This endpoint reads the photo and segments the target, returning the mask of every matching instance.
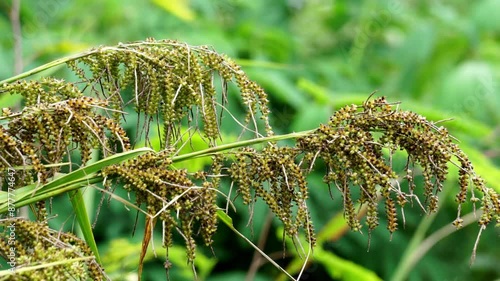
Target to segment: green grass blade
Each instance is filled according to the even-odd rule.
[[[315,253],[314,257],[315,261],[322,265],[325,269],[329,276],[334,280],[355,281],[359,280],[370,281],[382,281],[382,279],[376,275],[376,273],[361,265],[347,259],[342,258],[334,254],[333,252],[327,251],[320,247],[315,249]]]
[[[95,255],[97,262],[101,264],[101,260],[98,251],[91,225],[83,198],[82,191],[78,189],[104,180],[94,174],[108,166],[120,163],[138,156],[152,150],[148,148],[142,148],[114,155],[91,164],[75,171],[59,177],[40,187],[35,184],[29,185],[16,190],[14,198],[16,198],[16,207],[20,207],[64,193],[69,191],[69,197],[84,238],[87,244]],[[4,197],[0,208],[0,213],[7,211],[8,205],[8,196],[6,201]]]
[[[246,241],[267,260],[274,266],[281,271],[292,280],[295,281],[296,279],[292,277],[289,273],[280,266],[257,246],[241,233],[233,226],[232,218],[225,213],[224,211],[218,209],[217,214],[218,218],[225,224],[235,233]]]
[[[66,259],[61,261],[57,261],[46,263],[18,268],[15,270],[1,270],[0,273],[0,277],[12,276],[13,275],[18,275],[22,273],[38,270],[50,267],[56,266],[73,263],[77,262],[81,262],[93,259],[93,257],[79,257],[81,258]]]
[[[88,217],[86,208],[81,189],[76,189],[78,190],[68,192],[69,197],[78,222],[83,235],[86,242],[94,254],[97,262],[102,265],[98,250],[97,245],[95,241],[91,224],[89,217]]]
[[[148,148],[141,148],[113,155],[77,170],[59,177],[44,185],[37,187],[37,184],[28,185],[15,190],[12,197],[16,200],[15,205],[17,208],[42,200],[73,190],[99,182],[103,180],[101,177],[96,177],[95,173],[108,166],[120,163],[127,160],[132,159],[142,154],[153,151]],[[2,196],[0,199],[0,213],[6,212],[9,204],[8,197]]]

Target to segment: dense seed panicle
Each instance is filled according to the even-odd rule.
[[[358,203],[368,204],[367,224],[371,230],[378,225],[376,203],[379,197],[386,201],[385,205],[388,218],[388,229],[392,232],[397,229],[396,202],[402,209],[408,201],[417,200],[427,205],[424,211],[431,213],[436,211],[438,206],[438,193],[442,191],[443,184],[448,174],[448,164],[453,163],[453,158],[458,159],[459,177],[459,190],[456,199],[460,205],[467,201],[468,187],[471,185],[484,196],[481,198],[483,214],[479,223],[484,226],[494,219],[498,220],[500,216],[498,205],[498,194],[490,188],[486,187],[485,183],[475,172],[468,158],[453,141],[446,129],[413,112],[400,110],[393,104],[388,103],[383,96],[372,100],[368,100],[360,106],[352,105],[342,108],[335,113],[326,125],[322,125],[312,134],[298,140],[298,150],[315,154],[327,165],[327,173],[324,178],[325,183],[336,185],[343,195],[345,216],[350,226],[355,230],[359,230],[359,224],[354,213],[350,189],[358,186],[362,192]],[[403,190],[391,163],[384,155],[384,150],[390,155],[399,150],[405,150],[408,156],[405,180],[408,184],[408,191]],[[420,196],[414,182],[414,170],[420,165],[424,182],[423,190]],[[459,211],[455,226],[461,226],[461,220]]]
[[[60,232],[50,230],[44,222],[36,222],[15,218],[0,221],[0,228],[4,232],[0,239],[0,252],[8,261],[11,258],[4,255],[14,252],[16,269],[47,263],[56,262],[61,262],[48,267],[43,267],[37,270],[21,271],[12,276],[7,280],[70,280],[77,276],[83,280],[108,280],[103,270],[96,261],[92,252],[85,242],[70,233]],[[9,239],[10,226],[15,228],[15,239]],[[73,259],[86,257],[89,258],[81,261],[63,262]]]
[[[314,230],[307,204],[309,190],[307,176],[318,160],[327,167],[323,181],[329,186],[335,186],[341,195],[346,221],[354,231],[361,231],[363,226],[355,204],[366,205],[367,212],[365,222],[370,232],[379,225],[380,206],[385,206],[388,230],[392,233],[398,228],[397,210],[416,200],[426,214],[437,211],[439,195],[448,174],[448,163],[457,163],[459,170],[457,204],[481,201],[482,214],[478,222],[483,227],[494,221],[500,224],[500,198],[475,172],[468,158],[453,141],[446,129],[413,112],[400,110],[383,97],[369,99],[360,105],[349,105],[337,110],[327,123],[297,139],[294,147],[280,146],[266,138],[263,148],[244,147],[226,153],[213,153],[211,166],[193,174],[173,166],[173,159],[196,135],[214,150],[221,141],[221,123],[228,112],[228,83],[233,82],[238,88],[244,111],[243,122],[236,121],[235,130],[241,137],[252,133],[252,138],[272,137],[267,96],[264,90],[247,76],[235,62],[205,46],[194,47],[175,41],[149,39],[145,41],[93,49],[67,64],[80,80],[71,82],[53,78],[44,78],[39,81],[18,81],[0,86],[0,94],[22,95],[25,107],[19,112],[5,107],[0,118],[0,181],[5,181],[5,172],[12,167],[30,167],[18,171],[12,187],[17,188],[33,183],[46,183],[62,169],[58,164],[68,158],[72,167],[86,166],[96,149],[104,157],[128,150],[141,142],[157,150],[119,164],[106,167],[99,173],[110,193],[119,185],[135,195],[136,204],[162,223],[164,247],[172,247],[174,230],[184,239],[188,261],[192,263],[196,256],[196,245],[201,241],[208,246],[212,245],[217,226],[217,196],[224,177],[230,178],[245,204],[252,204],[257,200],[263,200],[284,225],[285,234],[296,238],[302,230],[311,244],[315,244]],[[57,239],[48,227],[45,203],[41,201],[35,205],[38,222],[14,220],[23,229],[14,247],[20,255],[19,263],[29,263],[39,259],[58,260],[62,253],[72,256],[92,255],[90,251],[82,241],[69,234],[61,234]],[[69,272],[96,280],[103,279],[102,271],[93,259],[67,268],[64,264],[51,270],[35,271],[30,276],[31,280],[55,280],[52,276],[64,276]],[[401,180],[392,166],[392,156],[399,150],[406,150],[407,162]],[[130,137],[124,127],[127,114],[137,114],[136,136]],[[153,147],[150,137],[153,123],[157,126],[160,147]],[[0,239],[0,253],[9,251],[6,240]],[[454,225],[461,228],[463,220],[459,211]],[[424,187],[416,187],[415,178],[420,173]],[[41,254],[29,256],[33,249]],[[182,138],[188,134],[188,143]],[[482,194],[479,200],[475,192]]]

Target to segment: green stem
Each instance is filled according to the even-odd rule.
[[[22,79],[47,70],[51,68],[62,64],[89,56],[97,53],[101,53],[109,51],[114,51],[118,50],[123,51],[134,51],[127,49],[127,44],[123,44],[118,47],[105,47],[94,49],[65,57],[61,58],[55,60],[30,70],[11,77],[4,80],[0,81],[0,86],[5,84],[14,82],[18,80]]]
[[[95,174],[101,168],[111,164],[116,164],[122,161],[128,160],[131,156],[126,157],[119,155],[114,156],[98,161],[97,165],[91,165],[86,167],[81,170],[75,170],[74,180],[69,181],[63,176],[52,181],[46,185],[46,190],[38,192],[35,188],[26,186],[15,191],[15,197],[19,198],[15,204],[17,208],[70,191],[74,190],[97,183],[102,182],[104,178]],[[199,157],[209,156],[221,152],[230,150],[236,148],[277,141],[290,139],[294,139],[311,134],[314,130],[298,132],[288,134],[273,136],[241,141],[209,148],[202,150],[173,157],[172,162],[179,162]],[[2,193],[0,196],[0,213],[7,212],[7,206],[8,194]],[[123,154],[130,154],[139,155],[150,150],[146,148],[128,152]],[[33,189],[33,195],[27,196],[26,191]]]
[[[0,86],[5,84],[7,83],[11,83],[16,81],[33,75],[44,71],[56,66],[87,56],[98,52],[100,50],[93,50],[85,52],[65,57],[52,61],[30,70],[11,77],[4,80],[0,81]]]
[[[102,265],[96,242],[94,237],[93,232],[90,221],[85,204],[81,188],[76,190],[72,191],[71,190],[68,194],[76,216],[78,222],[80,227],[80,229],[87,244],[94,254],[97,262]]]
[[[125,44],[121,43],[116,46],[109,46],[92,49],[87,51],[67,56],[67,57],[60,58],[30,70],[11,77],[4,80],[0,81],[0,86],[6,84],[14,82],[44,71],[56,66],[91,55],[98,53],[103,53],[108,51],[112,51],[131,52],[141,55],[148,59],[154,60],[154,58],[149,57],[145,54],[133,49],[128,48],[133,47],[140,45],[177,45],[177,44],[165,42],[157,42],[153,43],[143,42],[137,42],[135,43],[131,43]]]
[[[173,157],[172,160],[174,163],[183,161],[199,157],[209,156],[215,154],[219,152],[230,150],[236,148],[260,144],[268,142],[272,142],[290,139],[294,139],[306,136],[314,132],[314,130],[304,131],[291,133],[282,135],[271,136],[253,139],[235,142],[218,146],[205,149]]]
[[[421,255],[416,258],[416,252],[418,252],[423,242],[426,237],[427,232],[437,216],[438,212],[431,214],[422,220],[416,230],[397,267],[390,281],[402,281],[407,280],[407,278],[413,268],[417,263],[419,259],[423,257],[423,255]],[[451,194],[449,187],[442,192],[440,196],[441,202]],[[442,206],[442,202],[439,206],[438,210],[440,210]]]
[[[413,253],[418,250],[418,248],[421,243],[425,238],[426,233],[430,227],[435,218],[436,212],[423,219],[420,223],[404,253],[399,264],[390,280],[395,281],[402,281],[406,279],[412,268],[416,264],[412,260]]]

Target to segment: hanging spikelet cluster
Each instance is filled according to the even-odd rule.
[[[16,178],[24,180],[17,186],[32,182],[44,183],[59,170],[61,166],[56,166],[49,169],[43,165],[62,163],[64,156],[70,156],[72,151],[78,149],[80,158],[79,165],[85,165],[90,158],[92,149],[100,147],[106,155],[110,152],[115,141],[119,143],[121,151],[129,148],[129,140],[124,130],[114,121],[106,116],[104,110],[109,103],[105,100],[86,96],[72,84],[60,80],[45,78],[41,82],[33,81],[20,81],[11,84],[7,84],[0,88],[0,93],[21,94],[25,100],[25,106],[21,112],[13,112],[6,107],[1,118],[4,122],[0,128],[0,171],[6,171],[7,167],[17,167],[22,168],[22,174]],[[28,166],[32,166],[34,173],[29,171]]]
[[[269,145],[260,151],[250,148],[243,149],[236,154],[236,161],[233,162],[230,169],[230,175],[233,181],[238,185],[239,191],[245,204],[252,204],[257,198],[261,198],[269,207],[274,214],[283,222],[285,233],[291,237],[295,237],[298,233],[299,229],[303,228],[307,230],[308,239],[313,245],[315,240],[313,228],[306,202],[308,195],[308,189],[305,176],[296,160],[301,151],[290,147],[279,147],[275,145]]]
[[[220,134],[220,121],[228,99],[227,82],[235,83],[239,90],[246,113],[239,132],[253,131],[256,137],[273,134],[268,119],[267,97],[262,88],[248,78],[238,65],[228,58],[204,46],[196,47],[170,40],[156,41],[150,38],[147,41],[93,49],[67,61],[67,65],[80,80],[73,83],[46,77],[40,81],[18,81],[0,86],[0,93],[21,94],[24,99],[24,109],[17,113],[4,108],[4,122],[0,128],[0,140],[1,154],[0,171],[5,171],[9,167],[20,167],[26,169],[17,174],[15,187],[20,187],[32,182],[45,183],[60,170],[60,165],[47,168],[47,164],[57,164],[67,157],[73,167],[83,166],[90,160],[92,149],[98,149],[104,157],[128,150],[131,142],[122,126],[126,121],[126,115],[134,111],[138,113],[137,136],[131,138],[135,144],[143,141],[147,144],[153,122],[159,126],[158,131],[163,132],[159,154],[148,154],[130,162],[109,167],[102,172],[107,188],[116,183],[124,183],[126,189],[135,193],[138,206],[145,205],[148,213],[162,220],[165,235],[164,240],[165,247],[172,245],[172,231],[178,230],[186,240],[189,261],[194,259],[195,233],[200,233],[205,244],[210,245],[217,225],[216,212],[216,192],[220,179],[216,177],[206,177],[206,172],[197,173],[198,177],[190,177],[185,170],[180,170],[170,167],[170,158],[182,140],[181,129],[187,125],[190,131],[200,135],[209,146],[215,146]],[[217,175],[221,173],[223,157],[214,155],[211,173]],[[196,224],[200,231],[194,229]]]
[[[227,82],[234,82],[238,87],[247,111],[245,119],[245,125],[255,126],[254,130],[259,132],[259,126],[255,120],[259,115],[263,121],[263,126],[268,135],[272,133],[268,118],[267,96],[262,88],[248,78],[238,65],[228,58],[215,52],[209,48],[204,46],[196,47],[170,40],[157,41],[151,39],[147,41],[134,44],[121,44],[115,47],[104,47],[93,50],[92,54],[67,63],[92,89],[98,83],[96,95],[106,95],[110,104],[113,108],[121,108],[130,103],[134,104],[136,111],[151,116],[161,117],[165,136],[163,148],[167,148],[177,140],[180,132],[180,123],[183,118],[188,117],[188,121],[200,121],[200,128],[212,145],[214,139],[219,137],[219,121],[217,117],[224,109],[223,105],[227,102]],[[134,95],[128,98],[122,95],[122,91],[127,88],[132,88]],[[78,65],[85,65],[91,70],[91,75]],[[222,84],[217,92],[217,80]]]
[[[72,234],[54,231],[47,227],[46,223],[42,222],[34,222],[22,219],[7,219],[5,220],[0,220],[0,228],[2,231],[0,238],[0,252],[4,259],[9,262],[10,266],[16,268],[18,272],[14,275],[6,276],[0,280],[103,280],[107,280],[102,269],[96,261],[90,248],[81,240]],[[46,265],[35,270],[23,271],[19,270],[28,267],[41,266],[39,265]],[[71,260],[85,258],[82,260]],[[48,265],[54,262],[55,264]]]
[[[392,233],[398,229],[397,206],[402,208],[409,202],[416,202],[427,213],[436,212],[438,205],[438,194],[442,189],[448,173],[448,164],[453,163],[459,167],[459,191],[456,198],[459,204],[466,203],[469,185],[483,195],[481,200],[483,212],[479,224],[484,226],[493,220],[500,221],[500,203],[498,195],[494,190],[486,187],[483,180],[475,174],[473,167],[467,157],[457,146],[445,128],[437,126],[416,113],[399,110],[395,104],[388,103],[383,96],[374,100],[368,100],[362,105],[351,105],[340,109],[331,117],[329,122],[303,137],[299,138],[294,148],[271,145],[259,151],[251,148],[245,148],[236,153],[235,160],[230,169],[230,176],[237,186],[245,204],[251,204],[258,198],[262,198],[283,223],[287,234],[291,236],[295,236],[300,228],[305,228],[311,242],[314,243],[314,235],[305,203],[308,189],[305,178],[317,161],[322,161],[326,166],[324,182],[337,188],[341,194],[344,206],[344,214],[348,224],[355,231],[360,231],[362,227],[355,204],[367,205],[366,224],[370,231],[379,225],[379,203],[381,198],[384,203],[388,223],[387,228]],[[400,150],[405,150],[408,156],[404,176],[405,180],[401,183],[391,161],[393,154]],[[421,169],[424,184],[422,192],[417,189],[415,183],[415,171]],[[460,211],[453,225],[460,227],[462,222]],[[360,197],[355,200],[354,188],[359,188]],[[473,195],[470,201],[477,199]],[[453,162],[454,157],[459,163]]]
[[[187,250],[188,261],[192,262],[195,257],[195,233],[200,233],[206,246],[212,245],[212,237],[217,228],[217,221],[216,188],[218,188],[218,177],[210,180],[205,177],[203,172],[192,176],[188,174],[186,170],[172,168],[168,150],[160,153],[149,153],[127,162],[105,168],[103,172],[107,185],[122,181],[126,190],[134,193],[136,197],[136,205],[141,206],[144,202],[147,207],[147,212],[163,222],[163,243],[166,248],[173,245],[172,231],[178,231],[185,239]],[[219,159],[215,159],[211,173],[219,174],[221,166]],[[195,180],[202,180],[202,185],[197,187],[194,183]]]
[[[361,106],[352,105],[342,108],[333,115],[327,125],[322,125],[312,134],[298,140],[298,147],[304,151],[317,154],[317,159],[322,159],[328,168],[323,180],[327,183],[335,185],[342,195],[345,216],[349,225],[355,230],[362,228],[355,211],[352,189],[357,186],[361,191],[359,203],[368,205],[366,223],[370,230],[378,226],[378,214],[377,207],[379,195],[385,200],[385,208],[388,220],[387,227],[392,234],[397,228],[396,204],[403,208],[408,201],[416,201],[429,213],[436,211],[438,206],[438,195],[448,174],[448,164],[453,163],[459,167],[459,180],[460,190],[456,198],[459,204],[466,202],[468,187],[472,186],[483,195],[481,202],[483,213],[479,223],[486,226],[493,219],[500,220],[499,197],[494,190],[486,187],[483,180],[476,175],[470,162],[467,157],[452,140],[445,128],[437,126],[414,112],[398,110],[393,104],[389,104],[384,97],[368,100]],[[392,169],[391,157],[397,150],[405,150],[408,155],[405,178],[408,185],[406,189],[399,183],[396,172]],[[424,184],[422,193],[416,189],[413,168],[421,167]],[[460,211],[454,225],[461,227]],[[390,157],[384,156],[384,150],[388,153]],[[459,163],[452,162],[454,156]]]
[[[355,208],[356,202],[367,206],[366,223],[370,231],[379,225],[379,202],[384,204],[390,233],[396,231],[398,226],[397,207],[402,208],[409,202],[416,202],[426,213],[437,211],[439,193],[447,176],[449,162],[459,166],[459,192],[456,199],[459,204],[466,203],[470,186],[472,191],[481,193],[482,215],[478,223],[484,226],[495,220],[500,223],[500,199],[496,192],[486,187],[484,181],[476,175],[468,158],[453,141],[445,129],[412,112],[402,111],[382,98],[367,101],[361,105],[346,106],[335,113],[326,124],[313,131],[302,134],[293,147],[278,146],[268,121],[269,110],[266,93],[242,71],[234,62],[206,47],[193,47],[174,41],[156,41],[151,39],[147,41],[94,49],[68,60],[67,65],[80,78],[72,83],[48,77],[39,81],[18,81],[0,86],[0,94],[21,94],[24,99],[24,108],[17,113],[5,108],[0,121],[0,181],[8,168],[21,168],[12,187],[18,188],[33,182],[47,183],[60,169],[59,163],[67,159],[73,167],[86,166],[93,150],[98,148],[104,157],[128,150],[136,143],[150,145],[149,134],[154,123],[162,134],[160,152],[145,154],[129,161],[104,168],[96,177],[101,177],[109,192],[122,185],[135,196],[137,206],[144,208],[150,216],[162,222],[164,246],[172,246],[174,231],[184,237],[189,263],[195,258],[196,237],[199,233],[204,243],[210,247],[217,225],[217,194],[223,176],[234,182],[245,204],[252,204],[260,198],[283,223],[286,234],[295,238],[301,229],[305,231],[312,245],[315,241],[313,228],[306,202],[308,195],[307,175],[320,160],[326,167],[324,182],[337,188],[342,196],[345,216],[352,229],[360,230],[362,226]],[[229,99],[226,86],[230,81],[237,86],[245,111],[244,119],[234,131],[242,136],[245,131],[254,132],[253,138],[267,145],[260,150],[244,145],[217,147],[223,115],[228,113],[225,105]],[[211,147],[204,155],[212,155],[212,168],[191,174],[175,167],[174,162],[182,146],[188,145],[182,134],[186,128],[190,140],[196,133]],[[37,249],[51,257],[39,256],[51,261],[65,258],[58,256],[48,224],[22,221],[15,221],[23,230],[18,246],[21,254],[27,255],[26,249]],[[405,150],[408,158],[402,182],[390,161],[397,150]],[[137,114],[136,137],[128,136],[123,128],[129,113]],[[89,253],[83,244],[70,235],[62,235],[61,242],[78,247],[70,253]],[[93,278],[100,278],[98,268],[87,262],[86,269]],[[39,204],[38,220],[46,220],[44,204]],[[419,173],[423,174],[423,189],[417,188],[415,180]],[[459,212],[454,224],[460,228],[462,221]],[[0,252],[5,255],[7,250],[5,243],[0,245]],[[477,200],[473,192],[470,201]],[[243,149],[226,151],[236,147]]]

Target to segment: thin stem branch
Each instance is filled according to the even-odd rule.
[[[200,157],[210,156],[219,152],[226,151],[237,148],[242,147],[265,143],[278,141],[290,139],[294,139],[306,136],[314,132],[314,130],[308,130],[306,131],[296,132],[288,134],[271,136],[240,141],[235,142],[210,148],[189,153],[173,157],[172,160],[174,163],[183,161],[189,159]]]
[[[419,244],[415,251],[412,251],[405,259],[404,265],[400,267],[395,276],[392,280],[405,280],[411,270],[424,256],[433,246],[443,239],[457,231],[456,227],[450,224],[443,227],[435,232]],[[464,227],[478,220],[477,214],[474,213],[470,213],[462,217]]]
[[[154,58],[149,57],[149,56],[138,51],[130,48],[135,46],[142,45],[165,45],[172,46],[179,45],[172,42],[159,42],[153,43],[149,42],[138,42],[136,43],[130,43],[128,44],[120,43],[116,46],[111,46],[101,47],[93,49],[83,52],[60,58],[30,70],[11,77],[4,80],[0,81],[0,85],[7,83],[11,83],[16,81],[33,75],[44,71],[56,66],[75,60],[79,59],[98,53],[103,53],[109,51],[118,51],[135,53],[140,55],[147,59],[154,60]],[[193,49],[197,50],[200,48],[196,48],[190,47]],[[203,50],[208,52],[210,50]]]
[[[12,0],[12,6],[10,11],[10,15],[9,15],[12,28],[13,36],[13,42],[14,48],[13,46],[14,56],[14,74],[18,74],[22,72],[23,67],[22,46],[22,35],[20,19],[20,10],[21,0]]]
[[[16,81],[33,75],[42,72],[51,68],[68,62],[74,60],[99,52],[96,50],[92,50],[90,51],[73,55],[61,58],[45,64],[30,70],[14,76],[1,81],[0,80],[0,85],[6,84],[7,83],[11,83]]]
[[[262,228],[257,246],[259,249],[264,250],[264,249],[270,229],[273,217],[273,213],[269,211],[265,219],[265,222]],[[258,270],[262,263],[263,258],[259,252],[258,251],[254,251],[254,253],[251,264],[246,276],[245,280],[248,281],[254,280],[256,274]]]
[[[441,237],[442,234],[438,234],[439,239],[436,239],[435,233],[426,238],[426,234],[429,229],[437,216],[438,212],[436,212],[429,215],[422,220],[417,228],[398,265],[391,279],[393,281],[401,281],[406,280],[408,275],[414,266],[423,256],[428,250],[428,249],[421,250],[420,247],[425,246],[424,243],[428,243],[430,237],[434,237],[430,241],[436,241],[430,244],[429,248],[440,240],[445,237]],[[443,193],[441,194],[441,198],[445,198],[449,196],[451,189],[445,189]]]
[[[302,137],[307,135],[313,132],[313,129],[308,131],[305,131],[281,135],[266,137],[255,139],[241,141],[197,151],[173,157],[172,160],[175,163],[199,157],[207,156],[236,148],[258,144]],[[93,173],[77,181],[72,182],[63,188],[59,188],[57,191],[44,192],[40,194],[36,194],[26,199],[20,200],[16,203],[16,207],[20,207],[26,205],[49,198],[56,195],[83,187],[95,183],[102,182],[104,178]],[[5,209],[0,208],[0,213],[5,212]]]

